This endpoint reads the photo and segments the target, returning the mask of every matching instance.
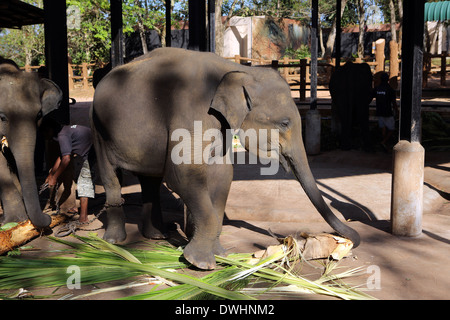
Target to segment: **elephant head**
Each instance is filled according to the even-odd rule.
[[[0,63],[0,136],[7,140],[9,149],[14,159],[22,193],[23,201],[28,217],[37,228],[47,227],[51,221],[50,217],[42,212],[39,201],[34,168],[34,153],[36,138],[37,124],[39,120],[50,112],[58,108],[62,98],[62,92],[56,84],[46,79],[39,79],[36,74],[23,72],[11,63]]]
[[[267,141],[258,140],[256,153],[263,151],[271,158],[277,157],[286,171],[290,168],[314,206],[329,225],[339,234],[352,240],[355,248],[360,242],[360,238],[357,232],[340,221],[333,213],[325,202],[317,186],[309,166],[302,138],[301,120],[299,112],[291,96],[290,88],[277,72],[273,70],[250,68],[248,72],[242,71],[235,71],[227,73],[223,78],[217,89],[210,107],[222,114],[232,129],[240,129],[246,131],[250,129],[258,130],[265,129],[269,132],[276,128],[277,138],[272,134],[268,134]],[[248,151],[253,152],[247,142],[240,141]]]

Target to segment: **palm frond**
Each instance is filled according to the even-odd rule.
[[[281,252],[277,252],[255,263],[251,263],[252,254],[231,254],[227,257],[216,257],[218,269],[199,278],[190,274],[190,265],[182,256],[182,251],[167,244],[161,245],[145,243],[143,248],[129,248],[108,243],[93,233],[86,237],[74,236],[77,241],[72,241],[49,237],[50,240],[66,246],[70,249],[60,251],[60,255],[36,259],[28,259],[17,257],[0,257],[0,289],[36,288],[49,287],[65,287],[68,276],[67,268],[74,265],[78,266],[82,275],[81,285],[105,283],[116,280],[130,279],[130,283],[103,289],[97,289],[84,295],[63,297],[73,299],[82,299],[93,295],[142,286],[149,284],[147,278],[152,277],[157,278],[160,284],[152,287],[148,292],[123,298],[124,299],[225,299],[245,300],[256,299],[260,294],[283,291],[283,294],[296,294],[306,292],[331,296],[343,299],[370,299],[371,297],[344,284],[341,280],[357,273],[356,269],[332,275],[331,271],[336,265],[330,265],[328,270],[315,282],[293,273],[291,268],[286,269],[286,262],[293,258],[291,247]],[[256,289],[248,287],[262,282],[265,287]],[[161,284],[170,284],[168,287]]]

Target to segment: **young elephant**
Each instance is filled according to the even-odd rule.
[[[172,48],[156,49],[135,61],[114,69],[98,84],[91,113],[94,142],[101,177],[106,191],[107,211],[107,223],[104,239],[111,242],[120,242],[126,238],[124,214],[121,206],[121,188],[116,171],[120,168],[133,172],[139,177],[142,189],[144,219],[143,236],[151,238],[163,238],[162,221],[158,195],[162,178],[181,197],[189,211],[193,228],[192,238],[184,250],[184,258],[201,269],[215,269],[215,254],[220,255],[226,253],[219,241],[225,206],[233,176],[232,165],[216,147],[222,145],[221,140],[204,138],[230,128],[243,130],[249,136],[249,132],[271,132],[264,141],[260,139],[252,152],[278,160],[285,168],[290,167],[300,182],[309,198],[323,217],[338,233],[351,239],[356,247],[359,243],[359,234],[344,224],[333,214],[322,198],[309,167],[302,140],[300,115],[292,99],[289,87],[279,74],[271,69],[247,67],[228,61],[210,53],[202,53]],[[244,146],[251,149],[250,142]],[[186,141],[193,134],[193,140]]]
[[[47,227],[51,221],[50,217],[41,211],[35,177],[34,160],[34,154],[36,139],[37,124],[38,120],[50,112],[58,108],[62,98],[62,93],[58,86],[50,80],[38,78],[37,74],[22,72],[12,63],[0,60],[0,137],[3,141],[0,157],[0,196],[3,208],[3,223],[14,221],[16,222],[26,220],[28,217],[37,228]]]

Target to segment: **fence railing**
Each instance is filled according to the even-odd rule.
[[[68,67],[69,91],[76,88],[83,89],[87,89],[92,87],[93,70],[94,69],[90,67],[97,65],[93,63],[71,64],[69,62]],[[37,66],[32,66],[26,65],[20,69],[27,71],[28,72],[37,72],[39,68],[44,67],[43,65]]]
[[[450,57],[450,55],[445,50],[440,54],[434,55],[428,54],[424,54],[423,77],[423,86],[426,86],[428,81],[428,76],[431,74],[440,74],[440,85],[445,87],[446,83],[446,73],[450,71],[450,64],[447,68],[447,57]],[[440,64],[441,65],[437,66],[432,63],[432,59],[436,58],[440,58]]]
[[[228,57],[225,59],[233,60],[237,63],[254,66],[265,67],[270,67],[276,70],[280,71],[280,73],[290,86],[292,91],[299,91],[300,99],[302,101],[306,100],[306,91],[308,90],[307,86],[310,86],[310,58],[300,59],[290,59],[285,57],[281,60],[253,59],[236,55],[233,57]],[[334,58],[330,60],[318,60],[317,64],[319,69],[318,78],[318,85],[328,85],[332,73],[336,65],[336,61]],[[377,72],[377,70],[384,70],[384,59],[382,68],[380,61],[364,61],[367,63]],[[355,62],[360,63],[363,61],[357,58]],[[318,88],[318,90],[329,90],[327,89],[322,89]],[[341,61],[341,65],[345,63]]]
[[[91,67],[96,65],[93,63],[82,63],[81,65],[73,64],[68,63],[68,67],[69,85],[69,90],[73,90],[77,83],[81,83],[81,88],[86,89],[91,85],[92,81],[92,77],[93,72]]]
[[[292,91],[299,91],[300,95],[300,100],[304,101],[306,98],[306,92],[309,88],[310,84],[310,58],[302,59],[293,59],[285,58],[281,60],[254,59],[235,55],[237,56],[225,58],[241,64],[264,67],[270,67],[279,71],[289,84]],[[80,64],[68,64],[69,91],[77,88],[86,89],[92,87],[92,76],[94,63],[84,63]],[[424,55],[424,69],[423,79],[425,88],[429,75],[439,73],[440,75],[440,85],[446,86],[446,74],[450,69],[447,65],[447,58],[449,55],[446,51],[439,55]],[[336,65],[335,59],[327,60],[322,60],[318,59],[318,85],[328,85],[332,73]],[[374,61],[363,60],[372,68],[374,73],[385,70],[385,62],[384,55],[377,55]],[[31,66],[27,65],[21,68],[28,72],[37,72],[41,66]],[[440,66],[433,65],[431,62],[433,58],[440,58]],[[359,63],[364,62],[360,59],[356,58],[354,62]],[[346,62],[341,61],[341,65]],[[328,90],[322,89],[318,88],[318,90]]]

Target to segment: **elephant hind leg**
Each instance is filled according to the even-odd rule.
[[[162,182],[162,178],[156,177],[150,177],[138,176],[141,185],[142,193],[141,191],[143,205],[142,209],[143,215],[142,235],[147,238],[152,239],[166,239],[167,235],[163,221],[160,200],[160,187]]]
[[[120,172],[109,161],[104,149],[101,147],[94,134],[94,142],[99,170],[100,176],[105,190],[107,210],[106,211],[106,223],[105,232],[103,239],[111,243],[117,243],[125,240],[127,235],[125,228],[125,214],[122,205],[121,186],[119,178],[120,178]]]

